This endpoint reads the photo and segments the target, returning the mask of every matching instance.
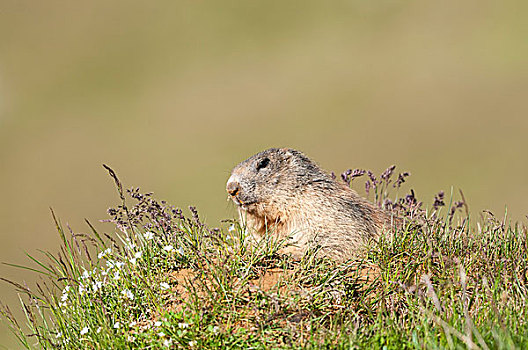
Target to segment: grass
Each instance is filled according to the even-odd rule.
[[[350,184],[361,176],[367,176],[367,188],[376,203],[397,212],[405,223],[394,234],[372,244],[362,258],[339,264],[318,258],[311,251],[300,262],[278,252],[285,242],[266,239],[256,246],[245,245],[246,230],[235,222],[224,222],[221,229],[212,229],[202,222],[195,208],[186,216],[178,209],[134,188],[125,191],[114,172],[107,168],[115,181],[122,202],[117,208],[109,209],[110,220],[115,227],[114,232],[100,233],[87,221],[88,234],[73,232],[53,216],[63,243],[58,254],[43,252],[42,258],[28,257],[34,265],[29,268],[42,276],[41,282],[32,288],[9,280],[19,292],[26,320],[16,319],[5,304],[1,313],[25,348],[78,349],[174,348],[321,349],[374,348],[378,349],[445,348],[497,349],[528,348],[528,291],[528,244],[526,227],[500,219],[487,211],[472,221],[463,200],[446,205],[443,193],[437,195],[431,208],[426,210],[412,193],[401,198],[389,199],[392,190],[405,181],[406,174],[391,183],[392,167],[377,178],[370,172],[358,171],[343,173],[342,179]]]

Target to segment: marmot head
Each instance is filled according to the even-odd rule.
[[[235,167],[227,183],[226,189],[234,202],[243,210],[253,211],[258,206],[288,206],[288,201],[303,191],[306,186],[313,183],[329,183],[333,182],[332,178],[322,170],[312,161],[302,153],[296,150],[284,148],[271,148],[255,155],[242,162]]]

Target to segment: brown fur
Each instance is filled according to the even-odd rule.
[[[377,239],[380,234],[390,226],[392,219],[388,214],[359,195],[342,182],[338,182],[302,153],[292,149],[282,149],[272,148],[259,153],[238,164],[233,170],[226,189],[238,207],[241,221],[257,240],[270,233],[280,238],[288,238],[290,243],[284,251],[300,258],[309,248],[318,249],[319,254],[336,260],[345,260],[355,256],[368,241]]]

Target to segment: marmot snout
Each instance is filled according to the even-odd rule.
[[[238,207],[241,223],[247,227],[255,239],[260,239],[266,234],[273,234],[280,238],[289,238],[290,243],[284,251],[300,257],[310,248],[317,248],[320,255],[339,260],[345,260],[356,255],[369,240],[377,238],[384,228],[389,226],[391,220],[389,215],[359,195],[343,183],[337,181],[324,171],[315,163],[302,153],[296,150],[283,148],[272,148],[259,153],[238,164],[233,170],[225,188]]]

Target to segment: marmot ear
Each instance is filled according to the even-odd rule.
[[[291,149],[287,148],[283,148],[281,149],[284,153],[285,160],[286,159],[288,159],[292,157],[293,156],[293,152],[292,154]]]

